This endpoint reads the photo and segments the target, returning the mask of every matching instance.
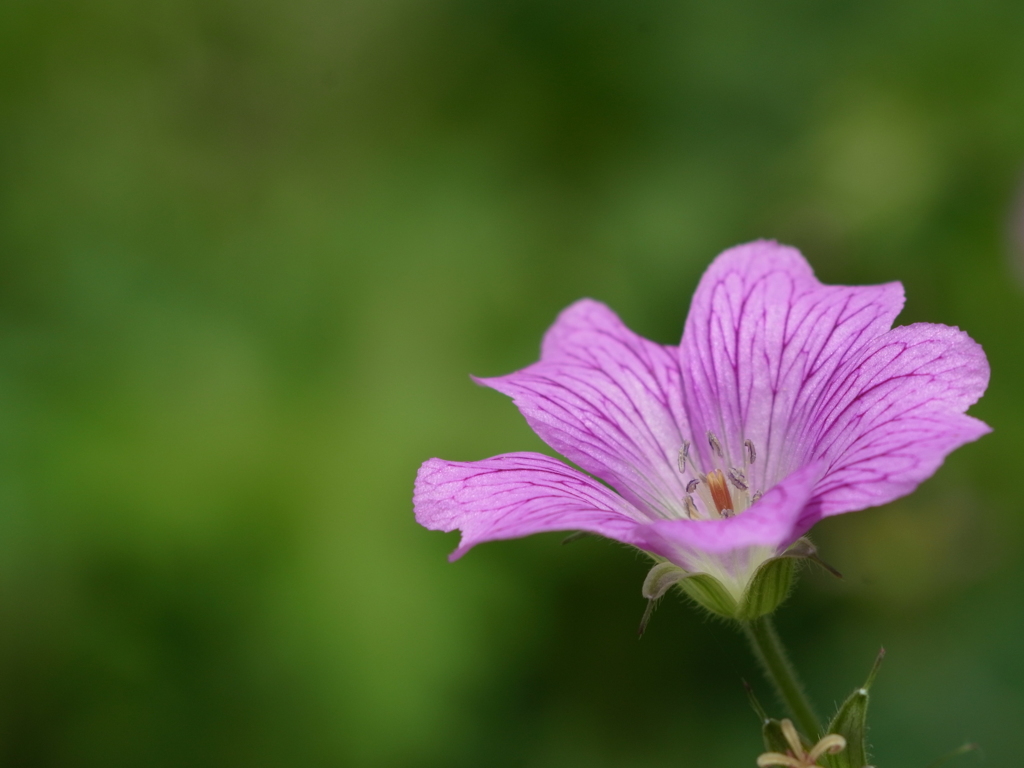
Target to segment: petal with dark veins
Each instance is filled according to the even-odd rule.
[[[597,301],[581,300],[563,311],[544,339],[540,362],[506,376],[476,380],[512,397],[534,431],[554,449],[596,477],[609,483],[634,505],[653,516],[672,518],[681,515],[686,479],[679,471],[676,460],[684,440],[690,439],[682,405],[680,375],[675,349],[651,342],[631,332],[611,310]]]
[[[922,323],[896,328],[875,340],[836,372],[812,417],[813,432],[808,435],[809,455],[829,465],[811,506],[823,517],[887,503],[914,490],[918,484],[933,474],[951,451],[991,431],[987,425],[963,412],[983,395],[989,381],[989,367],[982,348],[961,330],[947,326]]]
[[[735,465],[742,462],[745,438],[753,441],[759,457],[752,470],[753,485],[766,488],[795,470],[803,457],[798,448],[817,404],[836,371],[889,328],[903,306],[903,289],[899,283],[863,287],[827,286],[818,281],[803,256],[795,249],[764,240],[729,249],[714,260],[700,281],[685,325],[680,354],[687,415],[695,433],[715,432],[726,451],[728,462]],[[705,441],[696,443],[703,459],[710,467],[712,458]]]
[[[462,540],[450,559],[458,559],[478,542],[515,538],[546,531],[585,531],[633,545],[639,545],[638,529],[645,517],[620,496],[598,482],[558,460],[541,454],[524,452],[501,455],[475,462],[453,462],[434,458],[424,463],[417,474],[414,496],[415,519],[427,529],[447,531],[462,530]]]
[[[744,513],[728,519],[656,521],[640,530],[645,540],[642,548],[660,555],[689,570],[704,571],[709,554],[717,557],[728,571],[730,559],[735,559],[740,568],[745,567],[743,552],[756,547],[769,548],[772,554],[783,549],[801,536],[807,530],[802,524],[803,510],[822,474],[823,466],[817,462],[801,468],[776,485]]]

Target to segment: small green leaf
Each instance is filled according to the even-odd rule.
[[[741,620],[750,620],[773,612],[788,595],[792,586],[795,570],[795,563],[793,557],[778,557],[766,561],[758,568],[746,589],[740,604],[737,617]]]
[[[736,600],[716,578],[704,573],[696,573],[688,576],[678,582],[683,591],[700,605],[714,614],[728,618],[736,618],[738,614],[738,606]]]
[[[885,653],[883,648],[879,654],[866,681],[863,686],[853,691],[840,708],[825,732],[838,734],[844,737],[848,743],[846,749],[839,753],[828,757],[829,764],[834,768],[864,768],[868,765],[867,734],[866,720],[870,688],[875,680]]]

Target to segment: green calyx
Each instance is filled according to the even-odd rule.
[[[679,586],[687,595],[705,609],[720,616],[741,621],[747,621],[773,612],[787,597],[792,587],[795,574],[795,560],[790,557],[778,557],[767,560],[759,566],[739,599],[735,598],[718,579],[708,574],[692,574],[680,579]]]
[[[712,574],[689,572],[669,562],[660,562],[651,569],[644,583],[642,593],[650,601],[641,628],[642,634],[655,602],[675,584],[699,605],[715,615],[740,621],[748,621],[774,612],[788,595],[792,587],[796,570],[796,560],[804,558],[817,558],[812,545],[804,538],[782,555],[765,560],[756,570],[739,597]]]

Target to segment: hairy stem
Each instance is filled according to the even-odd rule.
[[[743,622],[743,627],[754,653],[761,665],[766,676],[775,688],[779,697],[790,712],[798,728],[813,741],[821,736],[821,727],[814,709],[785,651],[770,615]]]

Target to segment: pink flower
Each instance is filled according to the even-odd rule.
[[[990,370],[981,347],[956,327],[923,323],[891,328],[905,301],[901,283],[856,287],[822,285],[798,250],[762,240],[728,250],[715,259],[698,284],[679,347],[657,344],[633,334],[606,305],[583,299],[564,310],[544,338],[540,361],[516,373],[478,381],[510,396],[538,435],[589,475],[546,455],[522,452],[467,463],[430,459],[418,471],[414,499],[416,520],[429,529],[463,532],[454,560],[477,543],[547,531],[583,530],[638,547],[693,573],[708,573],[739,597],[757,566],[782,552],[824,517],[884,504],[909,493],[935,472],[950,451],[991,431],[986,424],[964,413],[986,390]]]

